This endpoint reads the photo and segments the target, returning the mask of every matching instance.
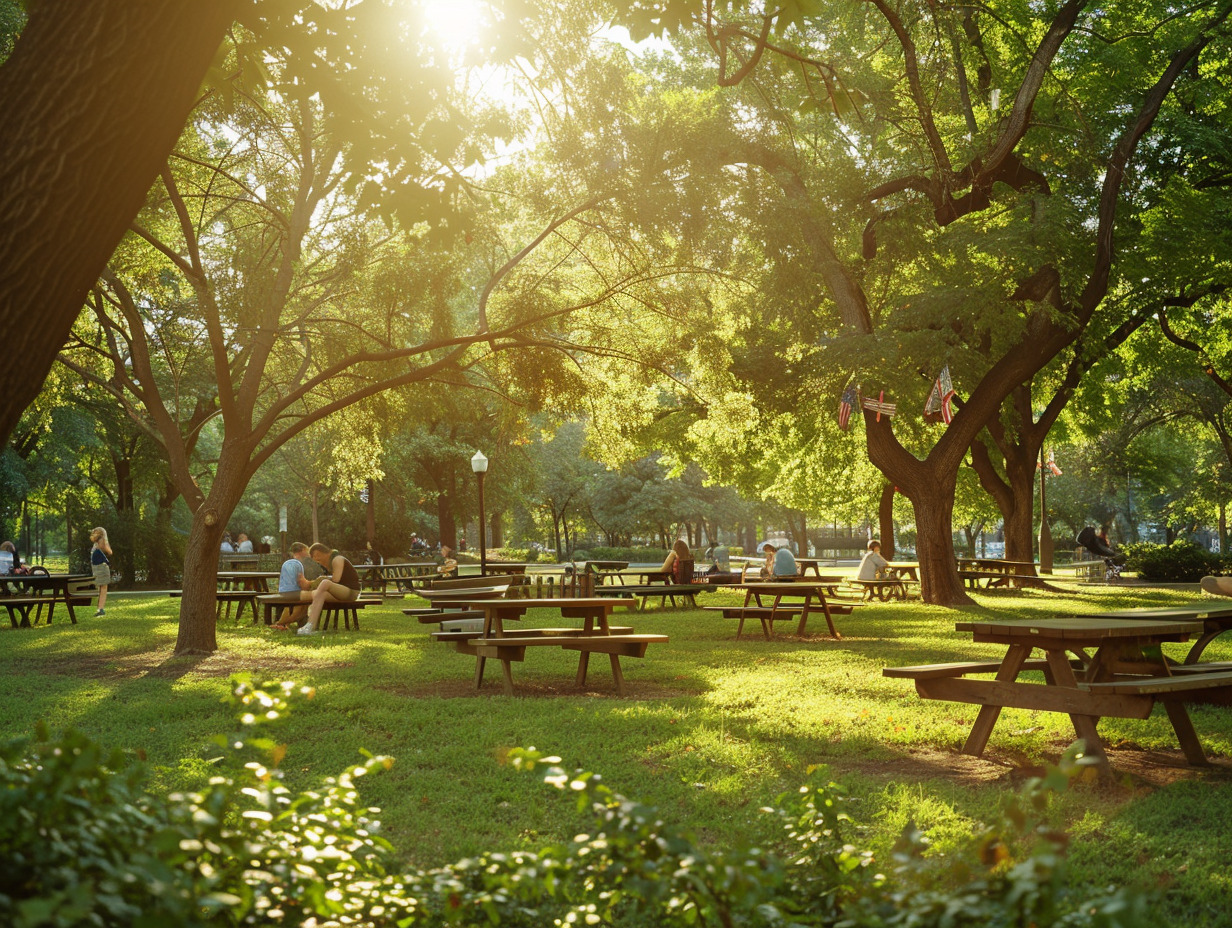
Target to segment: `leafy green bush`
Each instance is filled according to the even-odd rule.
[[[1126,568],[1137,572],[1141,578],[1154,582],[1196,582],[1207,574],[1224,572],[1221,557],[1190,541],[1178,540],[1169,545],[1146,543],[1126,544],[1123,549],[1127,557]]]
[[[564,926],[600,924],[686,926],[850,926],[920,928],[1044,925],[1128,927],[1145,923],[1142,899],[1123,891],[1089,891],[1066,882],[1063,836],[1050,831],[1043,820],[1049,796],[1085,763],[1076,746],[1064,756],[1060,768],[1008,800],[996,824],[978,830],[966,853],[930,856],[925,838],[910,827],[896,846],[889,870],[880,870],[871,853],[854,847],[842,789],[818,776],[770,811],[784,826],[779,846],[712,851],[699,847],[687,830],[665,823],[655,810],[614,793],[593,773],[568,774],[534,749],[512,751],[511,762],[523,771],[546,765],[545,783],[576,797],[579,813],[592,817],[590,832],[534,852],[491,853],[439,868],[401,871],[357,798],[357,778],[390,765],[387,758],[372,757],[316,790],[296,796],[281,786],[280,762],[286,750],[269,739],[219,738],[233,775],[215,777],[204,793],[161,796],[145,792],[143,767],[72,732],[52,742],[40,731],[38,743],[0,748],[0,847],[6,848],[6,866],[0,869],[0,923],[15,926],[190,926],[255,924],[321,926]],[[259,690],[241,679],[233,695],[245,730],[278,720],[293,699],[312,696],[289,682]]]

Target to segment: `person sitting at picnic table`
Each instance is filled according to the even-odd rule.
[[[11,574],[16,572],[20,567],[20,559],[17,553],[16,547],[12,541],[6,540],[0,544],[0,574]]]
[[[679,566],[682,561],[692,561],[692,555],[687,543],[682,539],[678,538],[674,543],[672,548],[668,553],[662,565],[656,573],[669,574],[673,580],[679,583],[691,583],[692,577],[681,580],[679,576]]]
[[[235,549],[232,541],[232,537],[230,533],[226,532],[223,537],[220,547],[220,553],[235,553]]]
[[[798,577],[798,566],[794,555],[789,545],[784,545],[774,552],[770,579],[776,582],[792,582]]]
[[[312,589],[312,582],[305,574],[305,562],[316,563],[309,558],[309,546],[301,542],[295,542],[290,547],[290,558],[284,562],[281,568],[278,586],[278,594],[299,594]],[[308,607],[302,603],[295,606],[288,606],[284,609],[277,622],[270,626],[274,630],[286,630],[293,626],[297,626],[306,615]]]
[[[307,622],[297,631],[298,635],[311,635],[317,633],[321,613],[327,601],[340,603],[353,602],[359,597],[360,581],[357,573],[350,561],[338,552],[319,542],[309,547],[309,555],[316,563],[329,570],[329,574],[313,582],[314,589],[301,591],[301,600],[310,601]]]
[[[442,577],[452,577],[457,576],[458,561],[453,557],[453,550],[448,544],[440,543],[439,554],[433,559],[438,567],[438,571]]]
[[[238,542],[235,549],[237,553],[253,553],[253,545],[246,533],[240,533],[238,537]]]
[[[890,563],[880,555],[880,540],[874,539],[869,541],[866,553],[860,563],[856,580],[873,580],[880,579]]]

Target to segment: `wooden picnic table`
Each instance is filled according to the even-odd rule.
[[[244,590],[265,594],[269,592],[269,581],[278,579],[281,573],[274,571],[227,570],[219,570],[216,575],[219,587],[223,591]]]
[[[969,588],[978,588],[981,580],[984,581],[984,588],[1006,588],[1026,580],[1038,581],[1037,564],[1032,561],[1017,561],[998,558],[973,558],[959,557],[958,562],[958,576],[965,581]]]
[[[831,605],[826,597],[833,597],[843,578],[835,576],[788,582],[756,581],[724,585],[729,588],[745,590],[745,599],[741,611],[737,638],[741,635],[745,616],[757,618],[761,621],[764,637],[771,638],[773,624],[779,617],[780,610],[787,613],[786,617],[799,612],[797,635],[803,636],[810,612],[819,609],[824,614],[831,638],[842,638],[834,625]],[[802,603],[797,607],[780,608],[784,599],[791,600],[799,599]],[[767,609],[761,597],[773,597],[772,603]],[[707,607],[713,610],[724,610],[732,607]],[[849,603],[844,612],[850,613]]]
[[[499,574],[522,575],[526,573],[528,568],[542,565],[536,562],[521,562],[487,561],[486,574]]]
[[[52,624],[55,602],[63,602],[68,610],[72,624],[76,624],[73,597],[73,589],[83,584],[94,582],[91,574],[55,574],[34,573],[25,575],[9,574],[0,575],[0,605],[7,609],[12,627],[31,628],[30,613],[32,609],[36,610],[36,623],[44,604],[48,606],[47,625]],[[17,614],[22,617],[18,623]]]
[[[895,579],[908,580],[919,583],[919,570],[920,566],[919,562],[889,562],[885,569],[888,579]]]
[[[1128,619],[1150,621],[1168,620],[1202,622],[1203,630],[1184,659],[1184,665],[1198,664],[1202,654],[1208,644],[1221,634],[1232,628],[1232,601],[1224,604],[1217,601],[1205,600],[1182,606],[1141,609],[1131,609],[1094,612],[1075,612],[1067,615],[1082,618],[1113,619]]]
[[[440,568],[435,561],[428,561],[393,562],[378,564],[361,564],[353,565],[361,578],[361,586],[366,583],[369,589],[382,595],[388,595],[388,587],[392,583],[400,593],[411,591],[413,580],[439,573]]]
[[[835,566],[836,558],[808,557],[796,557],[797,568],[799,576],[804,577],[806,570],[811,569],[815,576],[822,577],[820,567],[824,561],[826,566],[831,567]]]
[[[1184,754],[1192,765],[1208,763],[1183,703],[1215,693],[1232,691],[1232,673],[1220,667],[1175,676],[1159,649],[1164,642],[1182,642],[1204,631],[1202,622],[1132,618],[989,619],[956,624],[957,630],[971,632],[975,642],[1007,645],[1007,652],[1001,662],[975,662],[887,668],[882,672],[889,677],[914,679],[917,691],[923,698],[972,703],[982,706],[962,752],[981,756],[1003,707],[1068,713],[1076,733],[1105,774],[1110,768],[1096,729],[1100,717],[1147,718],[1157,700],[1163,703]],[[1017,682],[1023,670],[1043,670],[1045,683]],[[966,679],[968,674],[995,673],[993,681]],[[1034,649],[1044,651],[1044,661],[1029,659]]]
[[[635,635],[623,627],[614,634],[609,621],[611,612],[625,601],[617,598],[593,597],[588,598],[534,599],[482,599],[465,601],[469,608],[482,611],[485,616],[481,633],[437,633],[436,637],[450,642],[458,652],[476,657],[475,687],[480,688],[487,658],[493,658],[501,661],[505,695],[513,695],[511,662],[524,660],[525,648],[537,646],[555,646],[580,652],[575,682],[578,687],[585,685],[590,652],[608,653],[618,694],[624,695],[624,680],[619,658],[623,656],[643,657],[648,644],[668,642],[666,635]],[[531,629],[507,635],[504,626],[506,620],[519,619],[530,609],[557,609],[564,619],[583,619],[582,629]]]

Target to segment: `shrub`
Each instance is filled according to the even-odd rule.
[[[1169,545],[1146,543],[1126,544],[1123,549],[1127,557],[1126,568],[1136,571],[1141,578],[1154,582],[1197,582],[1205,574],[1221,572],[1223,564],[1219,555],[1210,552],[1191,541],[1179,540]]]
[[[568,774],[534,749],[511,751],[512,764],[524,771],[547,765],[545,782],[571,796],[592,821],[588,834],[532,852],[490,853],[438,868],[397,872],[387,845],[357,800],[357,778],[390,765],[376,756],[298,797],[282,787],[278,766],[286,749],[267,739],[218,738],[234,768],[199,794],[152,795],[144,790],[144,768],[71,731],[52,743],[42,731],[36,744],[0,748],[0,847],[6,848],[6,866],[0,870],[0,923],[15,926],[191,926],[257,924],[329,926],[555,926],[601,924],[687,926],[861,926],[930,928],[999,925],[1130,926],[1144,924],[1142,900],[1127,892],[1093,892],[1066,882],[1064,837],[1048,829],[1043,819],[1050,791],[1063,789],[1084,762],[1076,745],[1046,779],[1032,781],[1007,802],[995,824],[978,829],[965,853],[933,857],[922,834],[909,827],[895,848],[889,871],[879,869],[871,853],[854,847],[843,790],[813,770],[810,782],[770,811],[783,825],[780,846],[713,851],[700,847],[688,831],[664,822],[656,810],[616,794],[591,772]],[[312,696],[289,682],[259,690],[241,679],[233,692],[244,729],[278,720],[292,699]]]
[[[667,555],[667,549],[652,547],[594,547],[587,550],[577,550],[572,553],[572,560],[578,561],[587,560],[604,560],[625,561],[633,563],[661,563]]]

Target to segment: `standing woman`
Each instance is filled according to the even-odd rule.
[[[349,560],[339,553],[318,542],[309,547],[309,557],[330,573],[314,582],[315,590],[301,592],[301,600],[311,601],[306,624],[297,630],[299,635],[311,635],[317,632],[320,615],[326,602],[352,602],[358,598],[360,582],[357,572]]]
[[[111,579],[110,564],[109,558],[113,552],[109,543],[106,529],[102,527],[96,527],[91,532],[90,537],[93,543],[91,550],[91,567],[95,584],[98,589],[98,604],[95,616],[100,617],[105,615],[105,604],[108,587]]]

